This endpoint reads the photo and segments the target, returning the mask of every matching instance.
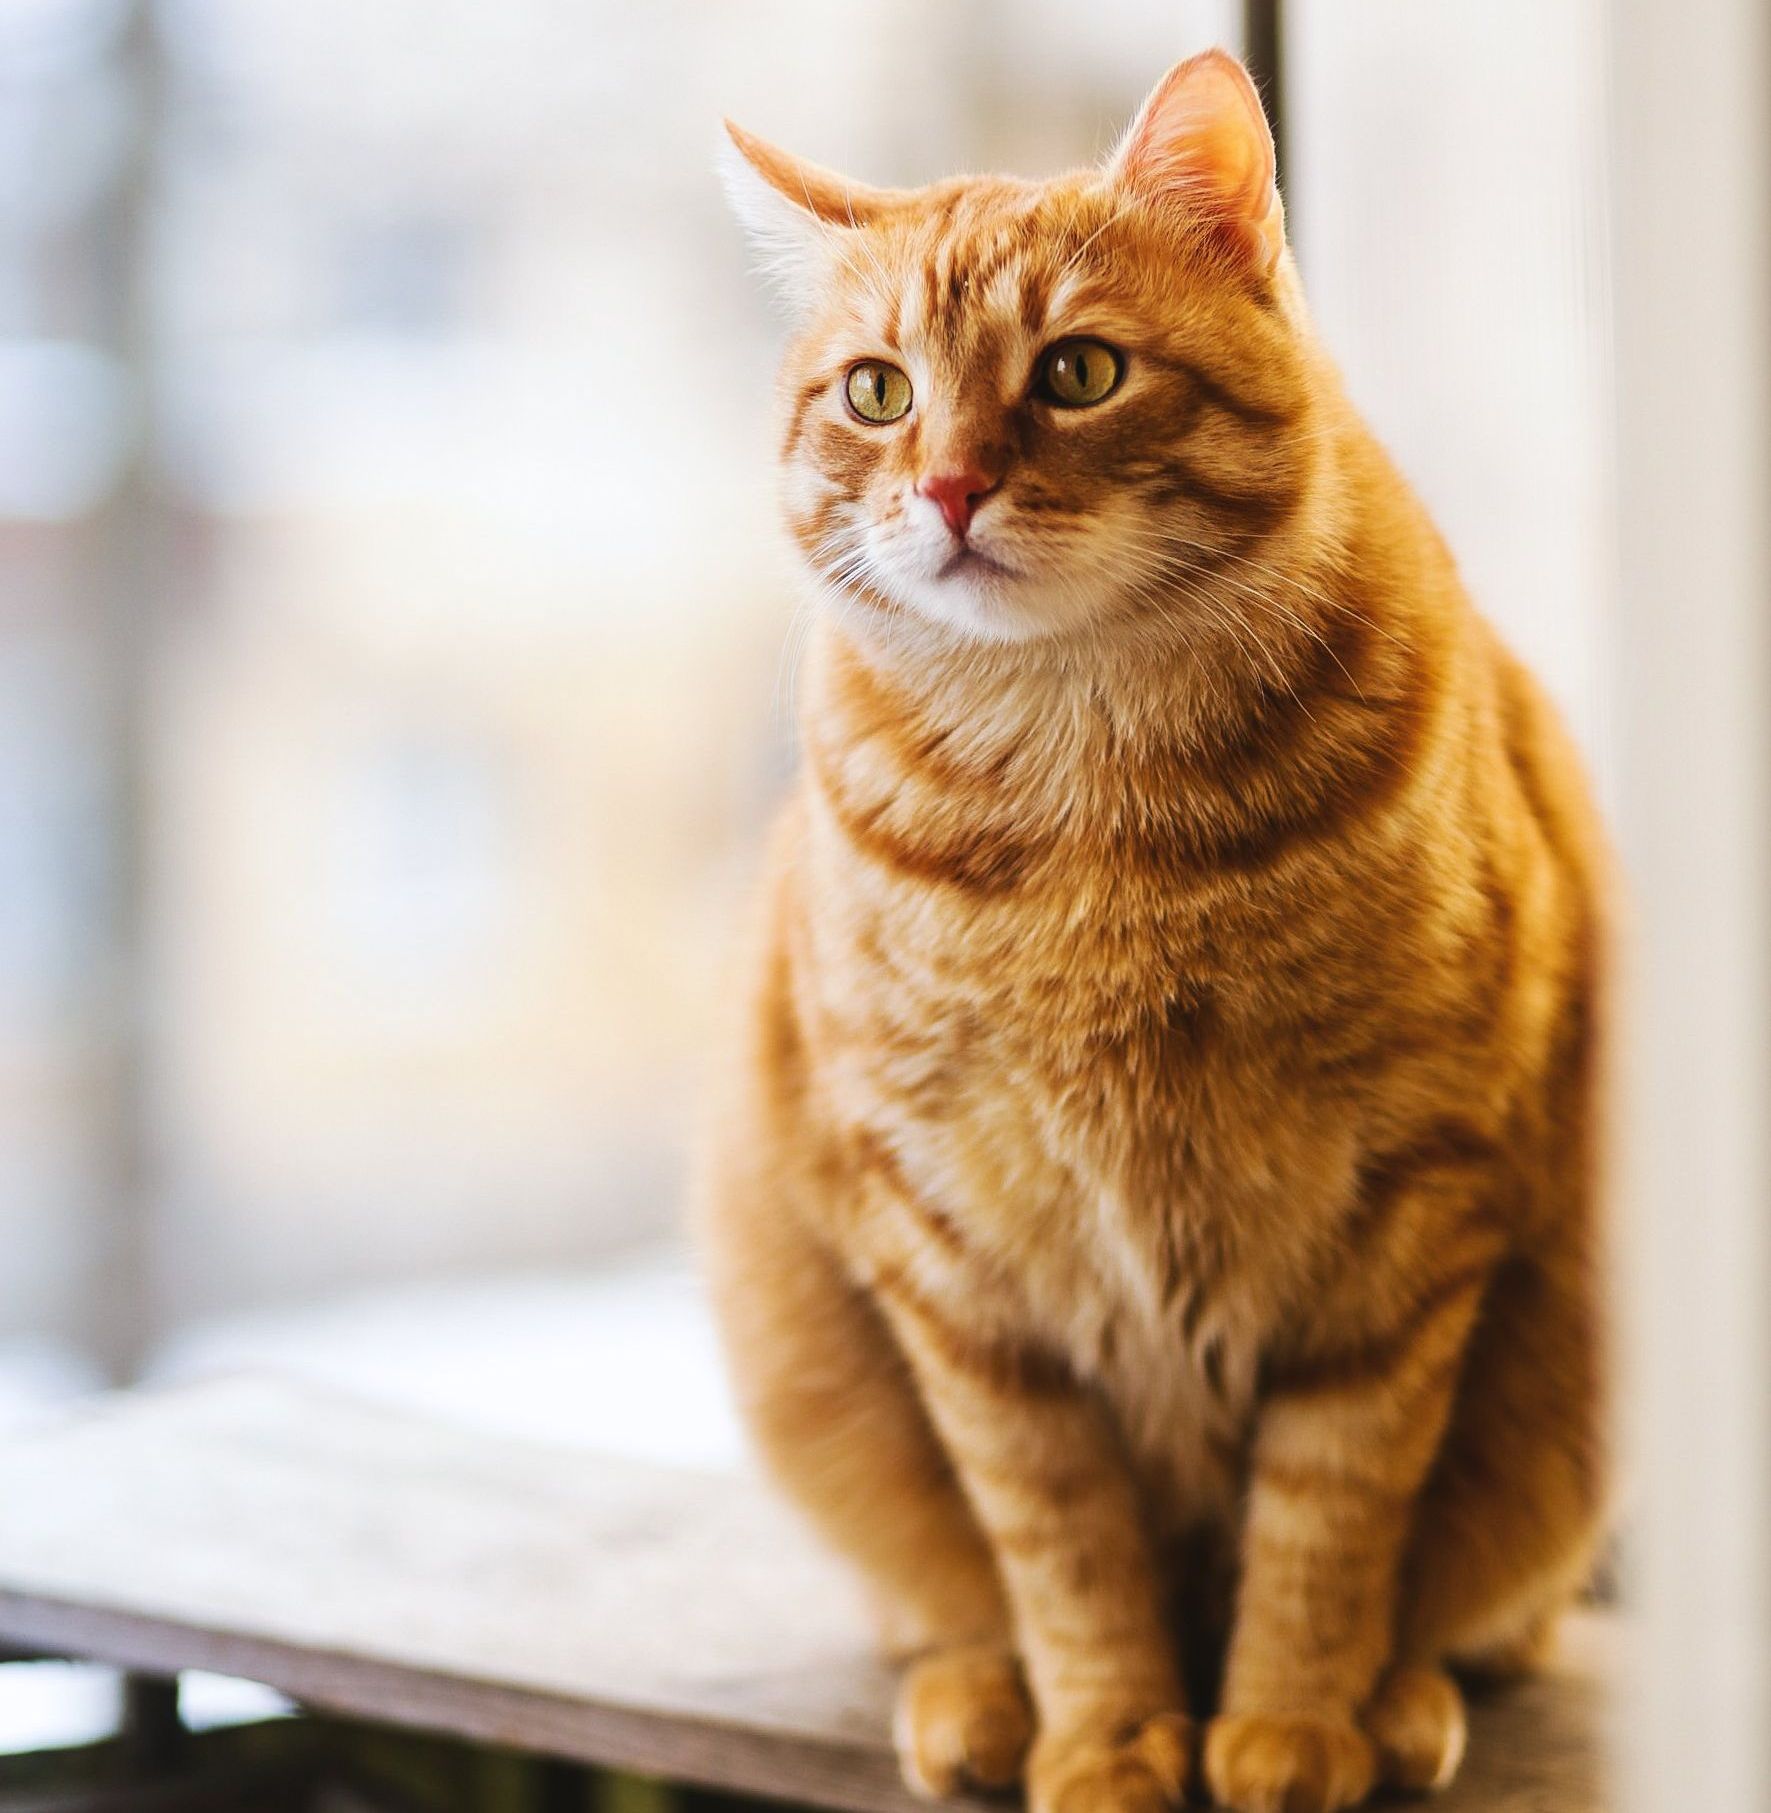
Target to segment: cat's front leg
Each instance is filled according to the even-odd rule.
[[[1490,1260],[1465,1254],[1435,1279],[1421,1280],[1397,1320],[1336,1348],[1320,1348],[1275,1369],[1263,1399],[1254,1443],[1241,1584],[1220,1714],[1207,1732],[1203,1769],[1215,1800],[1242,1813],[1329,1813],[1365,1799],[1378,1775],[1380,1756],[1361,1720],[1392,1657],[1398,1572],[1418,1493],[1443,1439],[1465,1348],[1491,1271]]]
[[[997,1557],[1040,1727],[1026,1773],[1032,1813],[1158,1813],[1181,1804],[1191,1769],[1193,1740],[1130,1465],[1102,1404],[1060,1363],[981,1323],[973,1306],[927,1297],[900,1279],[880,1284],[880,1294],[931,1414]]]

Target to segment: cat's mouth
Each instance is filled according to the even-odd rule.
[[[968,543],[964,543],[957,547],[935,576],[939,579],[967,576],[987,576],[1001,578],[1019,577],[1018,571]]]

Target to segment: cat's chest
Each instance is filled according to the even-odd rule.
[[[1231,1056],[1154,1040],[1130,1053],[1109,1048],[1041,1062],[1009,1057],[981,1038],[970,1056],[953,1063],[944,1100],[926,1100],[897,1119],[912,1165],[987,1261],[1018,1282],[1033,1316],[1048,1328],[1070,1324],[1070,1346],[1111,1354],[1110,1324],[1153,1331],[1157,1339],[1176,1338],[1196,1355],[1210,1344],[1211,1326],[1226,1317],[1257,1324],[1275,1312],[1310,1259],[1308,1233],[1345,1187],[1352,1160],[1347,1131],[1323,1120],[1269,1068]],[[1092,1312],[1093,1329],[1074,1319]]]
[[[1009,901],[963,914],[945,900],[860,898],[845,921],[826,920],[819,1049],[840,1121],[869,1128],[890,1145],[915,1205],[904,1219],[885,1209],[890,1265],[909,1263],[955,1299],[1062,1353],[1115,1401],[1130,1438],[1147,1429],[1155,1446],[1191,1425],[1220,1447],[1232,1441],[1248,1403],[1261,1344],[1298,1292],[1314,1258],[1309,1231],[1350,1176],[1350,1136],[1303,1093],[1282,1042],[1263,1021],[1258,976],[1232,925],[1210,899],[1148,889],[1080,869],[1060,898]],[[930,1241],[927,1210],[956,1237]]]
[[[1318,1258],[1309,1235],[1350,1175],[1350,1138],[1296,1091],[1272,1047],[1243,1027],[1211,987],[1152,961],[1150,945],[1112,972],[1079,967],[1038,980],[1023,960],[1003,989],[962,969],[907,976],[852,996],[825,1057],[842,1075],[843,1116],[872,1128],[890,1145],[894,1164],[875,1195],[869,1227],[882,1264],[918,1275],[945,1300],[1010,1335],[1059,1352],[1111,1405],[1163,1522],[1180,1526],[1233,1500],[1261,1350]]]
[[[1175,1126],[1166,1136],[1128,1127],[1120,1144],[1073,1135],[1063,1146],[1051,1138],[1064,1116],[1043,1117],[1029,1098],[1010,1089],[948,1119],[905,1124],[904,1176],[922,1205],[937,1204],[953,1239],[932,1252],[919,1227],[905,1228],[923,1273],[948,1303],[1004,1334],[1062,1354],[1077,1376],[1101,1394],[1134,1460],[1156,1526],[1173,1531],[1230,1515],[1237,1498],[1261,1352],[1296,1280],[1284,1233],[1286,1188],[1280,1172],[1214,1150]],[[1152,1138],[1183,1153],[1145,1151]]]
[[[952,928],[875,913],[830,969],[843,983],[827,1001],[825,1059],[849,1104],[845,1112],[902,1140],[937,1195],[1021,1273],[1048,1259],[1064,1281],[1086,1276],[1155,1315],[1283,1234],[1289,1205],[1344,1161],[1345,1136],[1304,1093],[1299,1071],[1263,1019],[1243,961],[1227,970],[1219,959],[1224,927],[1206,906],[1171,896],[1150,907],[1123,900],[1078,901],[1059,912],[1030,911],[953,935]]]
[[[1207,1007],[1179,1016],[1170,1005],[1128,1031],[1027,1036],[1022,1026],[996,1024],[984,1010],[966,1011],[942,1031],[925,1015],[919,1032],[877,1042],[855,1060],[865,1079],[856,1107],[894,1143],[912,1190],[950,1222],[960,1238],[947,1258],[964,1289],[992,1296],[1084,1367],[1105,1377],[1121,1364],[1185,1366],[1234,1394],[1233,1350],[1258,1340],[1312,1261],[1308,1232],[1350,1174],[1348,1134],[1305,1102],[1276,1066],[1215,1025]]]

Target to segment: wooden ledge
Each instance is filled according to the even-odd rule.
[[[888,1744],[891,1674],[873,1659],[850,1583],[756,1483],[486,1438],[304,1387],[247,1379],[102,1400],[49,1429],[0,1445],[0,1646],[35,1647],[145,1671],[211,1670],[250,1678],[349,1719],[437,1732],[695,1784],[861,1813],[911,1813]],[[1606,1805],[1598,1755],[1616,1634],[1608,1617],[1575,1618],[1557,1670],[1475,1704],[1469,1757],[1457,1786],[1432,1804],[1443,1812],[1580,1813]]]

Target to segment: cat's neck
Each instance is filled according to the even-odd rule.
[[[900,616],[872,620],[827,611],[812,640],[804,698],[807,745],[855,759],[871,746],[883,762],[917,750],[938,755],[925,772],[948,773],[968,793],[981,777],[1002,809],[1120,812],[1116,775],[1136,771],[1138,754],[1201,763],[1264,736],[1266,724],[1300,710],[1312,720],[1311,690],[1355,694],[1371,708],[1362,732],[1380,736],[1383,700],[1412,692],[1412,672],[1463,609],[1454,571],[1423,511],[1377,445],[1360,429],[1344,443],[1335,489],[1291,543],[1267,550],[1261,562],[1176,591],[1163,609],[1088,634],[1010,644],[980,643]]]
[[[1216,744],[1243,739],[1276,696],[1295,696],[1346,619],[1388,611],[1393,585],[1369,585],[1342,557],[1274,568],[1188,597],[1178,586],[1166,616],[1155,614],[1089,634],[1018,643],[981,643],[895,616],[868,623],[849,612],[822,614],[809,647],[808,714],[813,718],[833,711],[864,734],[885,711],[916,722],[922,738],[940,738],[954,756],[986,765],[1029,740],[1056,752],[1068,743],[1090,751],[1102,737],[1121,747],[1150,739],[1204,752]],[[1389,635],[1405,633],[1406,625],[1383,625]]]

